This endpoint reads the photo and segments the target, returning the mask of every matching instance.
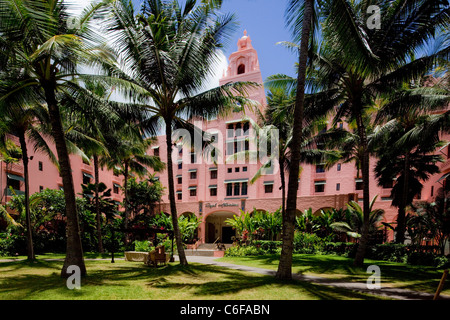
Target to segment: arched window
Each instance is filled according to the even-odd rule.
[[[245,66],[246,65],[243,64],[239,65],[237,72],[237,74],[244,74],[245,72]]]

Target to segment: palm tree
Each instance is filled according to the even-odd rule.
[[[9,86],[0,88],[0,101],[9,96],[14,95],[22,97],[23,104],[36,105],[46,104],[49,114],[49,121],[51,125],[51,131],[56,147],[60,172],[62,177],[65,197],[67,218],[67,248],[66,257],[61,272],[62,277],[68,277],[67,269],[71,264],[79,267],[82,275],[86,274],[79,230],[79,224],[75,198],[75,193],[68,149],[61,117],[61,97],[71,97],[79,95],[82,87],[77,81],[83,77],[79,67],[83,63],[93,67],[99,65],[114,64],[110,58],[112,54],[103,47],[98,45],[100,36],[92,31],[89,24],[95,14],[103,7],[102,3],[88,6],[80,16],[78,24],[70,23],[68,8],[62,0],[45,0],[39,1],[17,0],[0,0],[0,33],[3,43],[8,44],[8,50],[1,53],[3,62],[4,54],[8,55],[8,69],[17,71],[14,75],[20,74],[16,82]]]
[[[356,121],[362,155],[361,166],[363,185],[363,205],[365,220],[365,225],[354,262],[356,266],[362,266],[367,245],[370,209],[369,188],[369,154],[367,130],[363,120],[364,110],[371,107],[376,100],[399,89],[404,82],[417,77],[431,69],[438,60],[448,54],[448,46],[432,54],[415,57],[410,54],[431,40],[440,27],[448,24],[448,1],[435,0],[413,1],[383,1],[378,4],[382,12],[381,19],[382,28],[378,29],[368,26],[366,12],[370,1],[358,1],[336,0],[325,3],[322,11],[324,15],[322,44],[311,55],[310,83],[312,95],[307,99],[311,112],[317,114],[323,114],[333,109],[337,112],[335,119],[348,118]]]
[[[68,138],[83,150],[89,159],[92,159],[94,167],[95,202],[98,245],[99,252],[103,252],[102,233],[102,224],[99,194],[99,176],[100,164],[103,164],[111,158],[108,149],[106,145],[115,147],[124,136],[118,136],[119,131],[124,134],[137,135],[138,140],[142,131],[133,124],[140,121],[141,112],[130,107],[127,103],[123,103],[110,100],[111,96],[114,91],[114,87],[110,87],[103,82],[88,80],[84,82],[85,91],[76,100],[66,102],[71,104],[72,113],[65,115],[65,120],[68,122],[67,127],[71,127],[68,133]]]
[[[20,146],[22,155],[21,159],[23,164],[24,170],[25,198],[24,204],[25,208],[26,223],[27,249],[28,260],[35,260],[31,222],[29,199],[30,194],[29,187],[29,161],[30,159],[27,146],[27,142],[31,142],[35,150],[40,150],[45,152],[51,159],[55,160],[54,156],[47,144],[42,132],[42,128],[39,124],[40,121],[45,121],[47,110],[41,106],[26,106],[18,107],[12,103],[8,100],[0,102],[0,115],[3,120],[3,126],[0,127],[0,140],[4,142],[6,134],[11,133],[15,134],[19,139]]]
[[[442,90],[435,88],[423,88],[423,80],[419,79],[404,89],[398,91],[390,101],[379,110],[377,120],[391,119],[383,125],[376,128],[373,137],[374,143],[378,145],[378,160],[374,171],[380,186],[397,180],[391,191],[392,205],[398,208],[396,235],[396,243],[403,243],[405,239],[406,223],[406,207],[411,204],[414,198],[422,192],[423,184],[432,175],[439,172],[439,168],[435,163],[443,161],[440,155],[433,153],[445,144],[440,137],[441,128],[429,124],[435,120],[433,116],[426,113],[428,112],[445,107],[450,100],[450,96],[447,90]],[[387,144],[391,148],[384,148]]]
[[[346,216],[345,221],[340,221],[332,223],[331,226],[333,229],[339,232],[345,232],[349,237],[357,239],[361,238],[364,224],[364,216],[363,211],[360,205],[356,201],[352,201],[347,204],[348,209]],[[380,222],[383,218],[384,213],[385,213],[383,209],[374,209],[373,207],[378,196],[375,196],[371,201],[369,206],[370,210],[369,221],[369,235],[373,234],[378,230],[380,226]]]
[[[146,0],[137,19],[132,3],[125,1],[113,1],[111,8],[113,18],[109,28],[116,37],[117,48],[123,57],[127,71],[123,76],[132,86],[136,100],[148,113],[148,118],[143,124],[150,135],[155,135],[160,128],[165,128],[167,151],[167,168],[168,172],[170,209],[179,256],[180,264],[187,265],[178,224],[174,185],[172,153],[172,134],[176,128],[194,129],[191,120],[223,114],[238,103],[242,106],[249,104],[246,98],[246,86],[242,83],[231,83],[202,92],[206,85],[205,81],[218,60],[217,49],[221,48],[233,29],[234,15],[219,15],[218,10],[221,6],[221,1],[203,1],[198,5],[199,0],[186,1],[184,8],[176,1]]]
[[[291,165],[289,173],[288,192],[286,203],[286,212],[283,216],[283,242],[279,265],[277,272],[276,277],[280,279],[292,279],[292,264],[293,244],[295,224],[295,219],[297,208],[298,179],[300,171],[301,149],[304,115],[304,105],[306,74],[309,47],[311,38],[314,33],[316,16],[314,10],[315,0],[290,0],[288,7],[288,23],[292,26],[294,37],[299,38],[300,42],[297,84],[295,106],[293,115],[294,123],[292,140],[296,142],[290,147],[291,151]]]
[[[114,170],[117,174],[122,174],[124,178],[124,183],[123,187],[124,193],[124,198],[123,202],[124,210],[124,229],[128,228],[129,215],[128,196],[128,181],[131,174],[134,173],[143,178],[148,172],[149,167],[155,171],[161,171],[165,168],[165,164],[161,161],[159,157],[147,155],[146,153],[149,147],[154,143],[154,139],[144,139],[140,136],[127,134],[126,130],[118,133],[117,138],[119,139],[113,139],[106,142],[107,149],[110,151],[110,157],[105,157],[101,159],[100,164],[105,165],[110,169]],[[126,235],[125,240],[129,239]]]

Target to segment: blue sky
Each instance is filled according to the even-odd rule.
[[[239,24],[232,40],[224,50],[226,58],[233,52],[237,50],[237,41],[243,34],[245,29],[251,38],[253,46],[258,52],[262,76],[264,80],[270,75],[280,73],[295,76],[294,64],[297,60],[296,55],[280,45],[275,44],[280,41],[291,41],[291,33],[285,26],[285,19],[284,15],[287,5],[287,0],[224,0],[223,6],[221,10],[224,13],[234,13]],[[140,8],[141,0],[133,0],[136,9]]]

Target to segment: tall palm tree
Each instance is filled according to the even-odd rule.
[[[148,169],[152,169],[155,171],[161,171],[165,168],[165,164],[161,161],[159,157],[147,155],[146,153],[149,147],[154,143],[154,139],[144,139],[140,136],[128,134],[124,131],[118,133],[118,139],[112,139],[106,142],[108,150],[110,151],[110,157],[103,157],[100,162],[100,164],[105,165],[119,174],[122,174],[124,178],[124,183],[123,187],[124,191],[124,198],[123,202],[124,210],[124,229],[128,228],[129,215],[128,196],[128,182],[130,175],[134,173],[141,177],[142,177],[149,173]],[[129,239],[126,235],[125,240]]]
[[[325,3],[322,11],[324,15],[322,44],[311,55],[312,64],[309,83],[314,94],[309,97],[310,110],[317,114],[323,114],[334,109],[337,113],[335,119],[348,118],[356,121],[362,154],[361,166],[363,185],[363,208],[365,219],[365,225],[354,262],[355,266],[362,266],[367,245],[370,201],[369,196],[369,155],[367,131],[363,119],[364,110],[372,106],[375,100],[399,89],[404,81],[414,79],[433,68],[440,58],[448,54],[448,46],[430,55],[415,56],[411,53],[428,43],[439,29],[448,25],[449,13],[448,1],[440,0],[422,0],[382,1],[377,3],[383,13],[380,17],[382,28],[373,28],[367,24],[367,10],[372,1],[363,1],[336,0]]]
[[[151,135],[155,135],[160,128],[164,128],[166,137],[170,209],[179,256],[180,264],[187,265],[181,236],[179,232],[175,197],[172,152],[172,136],[174,129],[182,127],[193,130],[191,119],[205,119],[224,113],[239,102],[242,107],[247,105],[245,85],[241,83],[230,83],[204,92],[207,78],[218,61],[218,51],[234,29],[234,15],[220,15],[219,11],[222,1],[187,1],[183,7],[176,1],[146,0],[137,19],[132,3],[124,0],[112,2],[111,10],[113,17],[109,27],[115,36],[118,50],[123,57],[126,68],[124,78],[132,84],[136,101],[141,104],[148,113],[148,118],[143,124]]]
[[[96,221],[98,244],[98,248],[99,252],[103,252],[102,234],[102,222],[100,206],[99,189],[99,172],[101,165],[108,161],[111,157],[107,146],[115,148],[123,137],[118,133],[136,135],[139,140],[141,131],[134,124],[140,121],[142,114],[140,111],[130,107],[127,103],[123,103],[110,100],[111,96],[114,91],[114,87],[110,87],[104,82],[88,80],[84,82],[84,89],[83,94],[76,99],[65,102],[71,105],[71,113],[65,116],[65,120],[68,122],[67,126],[70,127],[68,138],[83,150],[89,159],[92,159],[94,167],[94,182],[95,188],[94,192],[96,213]]]
[[[0,127],[0,140],[5,141],[6,134],[11,133],[15,134],[19,139],[20,146],[22,155],[21,159],[23,164],[24,170],[25,200],[24,200],[26,223],[27,250],[28,260],[34,260],[35,258],[32,233],[30,208],[29,201],[30,191],[29,162],[30,158],[27,146],[29,141],[33,145],[34,149],[44,151],[55,163],[55,158],[46,141],[42,132],[42,127],[39,123],[46,120],[47,110],[41,106],[24,106],[18,107],[8,99],[0,102],[0,116],[3,120],[3,126]]]
[[[10,86],[0,88],[0,101],[13,94],[20,95],[29,105],[46,103],[48,109],[52,135],[56,146],[58,161],[63,182],[67,217],[67,248],[66,257],[61,272],[62,277],[68,277],[67,269],[71,264],[79,267],[82,275],[86,274],[80,235],[74,188],[68,149],[61,117],[61,95],[66,97],[77,96],[81,87],[77,80],[82,79],[81,64],[85,63],[90,66],[113,64],[110,53],[103,46],[97,45],[101,36],[93,32],[89,24],[95,14],[103,7],[102,3],[88,6],[80,16],[79,23],[71,23],[67,5],[61,0],[44,0],[40,1],[20,0],[0,0],[0,33],[3,43],[8,44],[8,63],[11,70],[16,70],[22,74],[19,80]]]
[[[428,180],[431,175],[440,172],[437,163],[443,161],[440,155],[434,153],[446,143],[441,140],[441,128],[429,125],[435,121],[435,117],[428,114],[430,111],[443,109],[450,100],[450,92],[434,87],[423,87],[424,79],[418,79],[412,84],[399,91],[391,98],[389,102],[380,109],[377,116],[378,121],[389,119],[385,124],[376,128],[373,137],[374,143],[378,145],[377,155],[378,159],[375,169],[375,174],[378,179],[379,186],[397,180],[391,191],[392,205],[398,208],[396,235],[396,243],[403,243],[405,239],[406,223],[406,207],[411,204],[415,196],[420,194],[423,187],[422,183]],[[384,148],[387,144],[391,148]]]
[[[304,105],[306,74],[309,47],[311,38],[314,33],[316,16],[314,8],[315,0],[290,0],[288,7],[288,22],[292,27],[294,35],[300,42],[297,84],[295,106],[293,115],[294,123],[292,140],[296,142],[291,145],[291,165],[289,173],[288,192],[286,203],[286,211],[283,216],[282,247],[281,255],[276,277],[280,279],[292,279],[292,261],[295,220],[297,209],[298,178],[300,173],[301,149],[303,127],[304,115]]]

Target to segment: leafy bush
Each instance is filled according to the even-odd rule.
[[[387,243],[383,244],[379,244],[369,247],[367,251],[367,257],[371,259],[388,261],[397,262],[406,262],[408,254],[408,246],[403,244]]]
[[[254,247],[255,245],[258,249],[259,248],[265,252],[265,254],[273,254],[278,252],[282,244],[282,241],[275,241],[263,240],[259,240],[254,242]]]
[[[293,244],[294,244],[294,252],[297,253],[309,253],[307,254],[318,253],[324,250],[325,240],[314,234],[302,232],[295,232]]]
[[[356,254],[357,245],[356,243],[342,242],[327,242],[324,246],[323,253],[326,254],[332,254],[343,255],[348,257],[352,257]]]
[[[225,256],[230,257],[255,256],[262,255],[266,254],[266,252],[260,248],[257,247],[253,245],[249,245],[247,246],[237,246],[228,248],[225,252]]]
[[[141,241],[135,240],[134,243],[135,247],[135,251],[140,252],[148,252],[152,250],[150,242],[147,240]]]

